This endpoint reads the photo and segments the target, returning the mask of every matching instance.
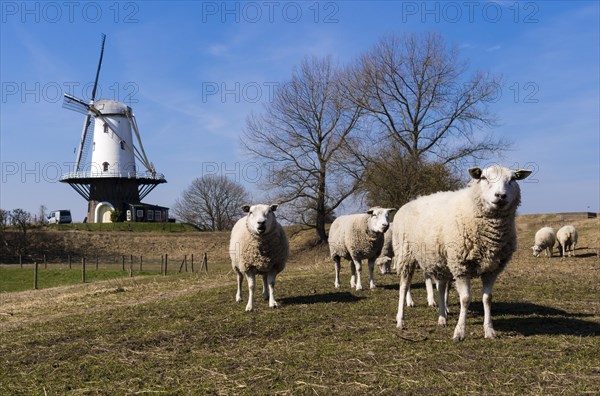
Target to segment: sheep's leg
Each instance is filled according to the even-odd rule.
[[[243,274],[236,266],[235,270],[237,277],[237,285],[236,302],[239,303],[242,301],[242,296],[241,294],[242,292]]]
[[[263,273],[262,275],[263,287],[263,297],[264,301],[268,301],[270,300],[270,296],[268,284],[268,280],[267,279],[269,275],[267,273]]]
[[[414,301],[412,297],[411,292],[410,283],[409,283],[407,288],[406,297],[406,306],[409,307],[414,307],[415,305]]]
[[[496,280],[499,273],[498,272],[488,273],[482,275],[482,300],[484,311],[484,338],[495,338],[496,334],[492,324],[491,313],[492,292],[493,286]]]
[[[277,302],[275,300],[274,294],[275,286],[275,282],[276,276],[277,274],[275,270],[271,270],[268,274],[268,291],[269,307],[274,308],[278,306]]]
[[[335,288],[340,288],[340,276],[341,262],[340,264],[341,259],[339,256],[335,256],[333,259],[335,264],[335,280],[334,284]]]
[[[451,284],[451,280],[448,280],[447,284],[446,282],[445,293],[445,298],[446,314],[448,315],[450,312],[448,307],[449,305],[449,295]]]
[[[460,277],[456,279],[456,288],[459,295],[460,305],[460,311],[457,325],[454,332],[453,339],[455,341],[460,341],[464,340],[466,333],[466,320],[467,312],[470,301],[470,279],[467,277]]]
[[[361,274],[362,272],[362,260],[353,260],[355,259],[351,260],[354,262],[356,271],[355,270],[356,275],[355,279],[356,283],[356,290],[362,290]]]
[[[355,263],[353,259],[350,259],[351,278],[350,285],[351,283],[351,288],[355,288],[356,286],[356,268]]]
[[[407,296],[407,292],[409,291],[410,285],[414,271],[414,266],[410,265],[408,268],[404,267],[403,269],[401,266],[400,276],[399,297],[397,318],[397,328],[401,329],[405,328],[404,321],[403,322],[405,300]]]
[[[369,285],[370,289],[372,289],[376,288],[376,286],[374,282],[374,273],[375,261],[374,259],[370,259],[368,260],[369,274]]]
[[[428,306],[432,307],[436,307],[437,305],[434,298],[432,279],[431,275],[429,273],[425,273],[424,275],[427,294],[427,296]],[[439,286],[436,279],[436,287],[440,287]]]
[[[449,281],[441,279],[443,280],[436,280],[436,284],[437,288],[439,302],[438,315],[438,325],[442,327],[447,327],[447,313],[448,315],[447,306],[447,295],[446,291],[448,286]]]
[[[251,270],[246,271],[246,276],[248,284],[249,291],[249,295],[247,305],[245,310],[248,312],[253,310],[253,304],[255,288],[256,284],[255,279],[255,270],[253,269],[249,269]]]

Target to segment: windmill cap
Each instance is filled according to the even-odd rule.
[[[106,99],[102,99],[95,102],[93,106],[103,114],[106,115],[125,115],[131,111],[130,107],[121,102],[113,100]]]

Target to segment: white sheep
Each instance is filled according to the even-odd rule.
[[[390,223],[388,230],[384,234],[384,240],[382,249],[380,254],[374,263],[378,266],[380,274],[387,274],[391,273],[391,265],[394,256],[393,252],[392,237],[392,223]]]
[[[576,229],[571,225],[565,225],[559,229],[556,235],[558,242],[558,247],[561,257],[569,255],[569,248],[571,251],[571,255],[575,258],[575,250],[578,239],[578,234]]]
[[[263,298],[269,301],[269,307],[278,307],[274,297],[275,276],[284,269],[289,253],[288,239],[282,227],[277,221],[274,213],[279,205],[260,205],[248,206],[242,206],[242,210],[248,214],[236,222],[231,233],[230,246],[229,250],[233,268],[237,275],[237,286],[236,301],[241,303],[242,281],[245,273],[249,289],[249,294],[246,311],[252,311],[255,287],[255,274],[261,274],[263,278]]]
[[[443,326],[447,325],[446,294],[448,282],[454,279],[460,302],[460,313],[453,337],[455,341],[464,340],[466,333],[466,315],[470,300],[471,278],[481,276],[483,285],[484,329],[485,338],[495,338],[495,333],[491,319],[491,298],[493,285],[497,277],[507,264],[516,248],[515,213],[521,198],[520,189],[516,181],[524,179],[532,173],[528,170],[512,170],[498,166],[492,166],[483,170],[476,168],[468,169],[472,179],[468,186],[458,191],[441,192],[416,199],[400,208],[394,221],[393,232],[393,245],[399,268],[400,282],[397,322],[397,328],[404,328],[404,304],[407,290],[417,264],[438,281],[439,312],[438,325]]]
[[[555,243],[556,237],[554,230],[550,227],[544,227],[536,232],[534,239],[534,244],[532,247],[533,252],[533,256],[538,257],[543,250],[548,258],[553,256],[553,247]]]
[[[384,241],[384,234],[389,227],[390,222],[389,215],[397,209],[374,207],[368,210],[366,214],[356,214],[340,216],[331,225],[329,236],[330,257],[335,261],[335,287],[340,288],[339,274],[341,266],[340,259],[344,258],[350,261],[351,273],[351,287],[361,291],[362,287],[361,279],[362,260],[367,258],[368,262],[371,289],[375,288],[373,276],[375,261],[380,254]]]

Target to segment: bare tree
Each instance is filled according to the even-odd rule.
[[[38,216],[37,223],[41,225],[45,224],[46,220],[47,212],[47,208],[44,204],[40,205]]]
[[[236,221],[242,214],[240,207],[248,202],[248,193],[242,185],[223,176],[205,175],[194,180],[191,184],[182,194],[181,198],[177,200],[173,208],[174,213],[183,221],[194,225],[203,230],[216,231],[231,229]]]
[[[456,48],[448,48],[440,34],[430,33],[423,35],[390,35],[383,38],[369,51],[362,55],[350,69],[347,91],[353,102],[365,110],[377,132],[377,140],[388,143],[392,140],[408,155],[420,160],[424,159],[443,164],[452,164],[461,159],[480,159],[491,153],[506,149],[509,145],[506,141],[494,139],[490,134],[478,137],[477,130],[495,125],[496,121],[488,107],[489,103],[496,99],[500,85],[499,78],[489,74],[477,72],[467,76],[468,62],[462,61]]]
[[[19,231],[18,236],[16,243],[16,248],[17,254],[23,254],[27,250],[28,246],[28,236],[27,232],[31,226],[31,214],[23,209],[14,209],[10,214],[10,224],[14,227]]]
[[[342,202],[356,190],[356,179],[347,177],[349,173],[358,171],[347,151],[348,140],[360,117],[360,108],[346,98],[343,91],[342,74],[333,64],[329,57],[322,59],[311,57],[303,60],[298,68],[293,71],[291,78],[276,91],[274,100],[266,105],[263,113],[259,115],[252,114],[247,121],[242,140],[244,148],[256,158],[267,163],[272,171],[268,186],[273,193],[273,198],[288,205],[282,206],[282,216],[289,221],[314,227],[320,241],[327,241],[325,223]]]
[[[366,166],[361,186],[361,190],[365,195],[367,206],[399,207],[421,195],[425,195],[444,190],[453,190],[459,188],[463,183],[459,178],[455,177],[447,165],[439,162],[423,161],[402,152],[404,151],[393,144],[384,148],[374,157],[365,162]]]

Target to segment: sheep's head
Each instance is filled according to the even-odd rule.
[[[276,223],[276,220],[274,212],[277,209],[278,205],[269,205],[259,204],[254,206],[245,205],[240,208],[245,212],[248,213],[246,221],[246,226],[251,233],[257,235],[261,235],[269,233],[274,227]]]
[[[538,245],[534,245],[533,247],[532,245],[533,255],[534,257],[538,257],[540,254],[542,250]]]
[[[366,214],[370,215],[368,219],[368,229],[373,232],[380,233],[385,233],[388,229],[391,221],[390,218],[390,214],[398,210],[394,208],[387,208],[373,207],[368,210]]]
[[[533,172],[529,170],[513,170],[496,165],[481,170],[480,168],[473,168],[469,169],[469,173],[473,179],[473,182],[478,191],[479,198],[483,205],[484,212],[491,213],[503,212],[513,210],[520,204],[520,189],[517,180],[523,180]]]

